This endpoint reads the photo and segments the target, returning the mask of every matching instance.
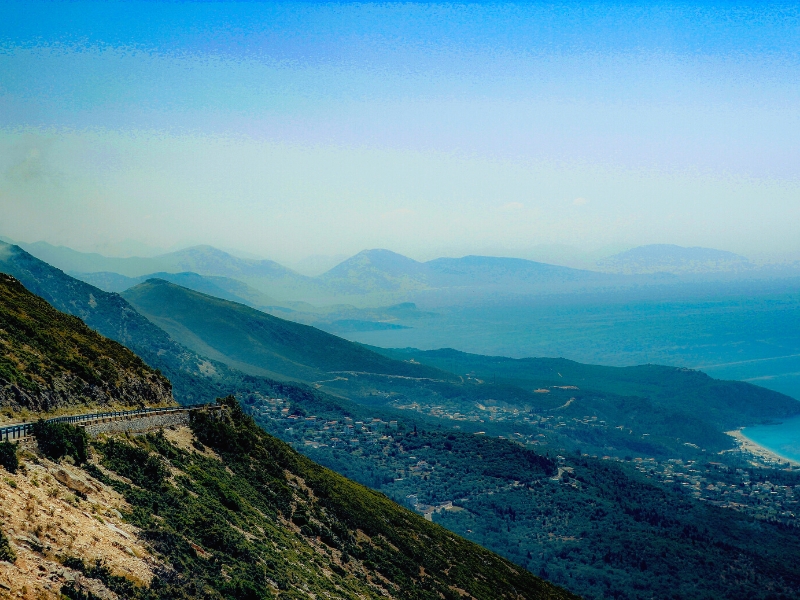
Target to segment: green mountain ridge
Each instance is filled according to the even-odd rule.
[[[124,292],[123,297],[137,309],[181,343],[213,358],[228,363],[231,367],[273,377],[296,379],[308,382],[330,379],[332,373],[352,371],[416,378],[447,378],[448,374],[440,370],[387,358],[364,347],[312,327],[281,319],[249,307],[190,290],[163,280],[150,280]]]
[[[644,365],[625,367],[614,367],[584,364],[561,358],[512,358],[471,354],[451,349],[423,351],[416,349],[386,349],[370,347],[377,352],[399,360],[412,360],[441,369],[459,373],[467,373],[480,378],[500,380],[519,387],[555,390],[573,385],[578,390],[569,390],[569,394],[595,391],[618,395],[647,398],[655,406],[697,415],[721,430],[725,430],[800,415],[800,402],[786,395],[745,382],[717,380],[700,371],[659,365]]]

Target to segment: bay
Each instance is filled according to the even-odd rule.
[[[742,432],[747,438],[784,458],[800,462],[800,416],[785,420],[781,424],[752,426],[745,428]]]

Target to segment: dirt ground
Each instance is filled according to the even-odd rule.
[[[156,564],[145,548],[137,542],[136,529],[122,521],[121,514],[127,507],[120,495],[66,462],[56,464],[29,451],[22,451],[20,471],[12,475],[0,467],[0,525],[17,556],[15,563],[0,562],[0,598],[58,599],[61,586],[72,581],[102,598],[118,598],[98,581],[88,579],[78,572],[63,566],[58,559],[67,556],[81,557],[86,563],[102,560],[114,574],[124,576],[139,584],[149,584],[153,576],[151,565]]]

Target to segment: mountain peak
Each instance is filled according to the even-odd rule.
[[[360,290],[373,291],[398,291],[402,289],[420,288],[425,286],[421,280],[424,276],[425,264],[386,249],[371,249],[362,251],[331,269],[319,277],[321,281],[337,285],[338,290],[343,292]]]
[[[422,263],[398,253],[385,249],[368,249],[360,252],[349,260],[359,259],[360,260],[367,260],[374,265],[384,268],[394,265],[400,266],[417,265],[421,265]]]

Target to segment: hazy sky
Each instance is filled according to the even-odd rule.
[[[276,3],[0,3],[0,235],[111,252],[140,245],[167,249],[204,242],[290,263],[312,254],[350,254],[365,248],[385,247],[419,259],[473,253],[539,256],[543,247],[570,246],[585,252],[602,252],[648,243],[714,246],[756,257],[800,254],[800,11],[795,7],[754,3],[661,4],[645,3],[400,4]]]

